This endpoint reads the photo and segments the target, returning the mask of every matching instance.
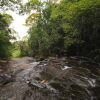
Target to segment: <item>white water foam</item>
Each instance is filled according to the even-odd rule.
[[[65,69],[72,68],[68,66],[64,66],[62,69],[63,70],[67,70]]]

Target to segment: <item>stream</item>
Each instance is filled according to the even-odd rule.
[[[4,68],[0,69],[0,100],[100,100],[100,64],[97,63],[88,58],[84,57],[64,57],[58,58],[54,57],[50,57],[46,59],[41,60],[37,60],[30,57],[25,57],[21,58],[17,58],[11,59],[5,64],[1,64],[0,66]]]

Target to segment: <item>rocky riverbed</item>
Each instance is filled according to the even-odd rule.
[[[100,65],[90,59],[83,57],[62,57],[60,58],[50,57],[46,59],[38,60],[29,57],[26,57],[22,58],[18,58],[12,59],[5,63],[6,64],[1,64],[0,71],[0,100],[100,100]]]

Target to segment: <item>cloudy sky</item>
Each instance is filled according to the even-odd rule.
[[[10,12],[6,12],[9,13],[11,16],[12,14],[12,16],[14,20],[12,24],[11,25],[12,28],[15,29],[18,34],[19,38],[18,36],[17,39],[22,39],[27,33],[28,27],[27,27],[22,24],[25,24],[25,20],[27,17],[27,15],[22,16],[15,13],[16,12],[8,11]]]
[[[12,16],[14,20],[12,24],[11,23],[11,27],[15,29],[17,33],[16,37],[17,35],[17,40],[19,40],[23,38],[27,33],[28,27],[27,27],[22,24],[25,24],[25,20],[27,17],[27,15],[22,15],[24,16],[19,15],[12,11],[8,11],[7,13],[11,15],[12,15]],[[27,2],[27,0],[23,0],[23,3]]]

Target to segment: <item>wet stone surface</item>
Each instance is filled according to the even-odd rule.
[[[69,57],[71,58],[64,57],[60,58],[50,57],[41,61],[37,60],[28,57],[24,58],[11,59],[13,60],[9,61],[9,64],[11,67],[9,71],[0,74],[0,100],[100,100],[100,94],[99,96],[100,90],[100,65],[90,59],[83,57]]]

